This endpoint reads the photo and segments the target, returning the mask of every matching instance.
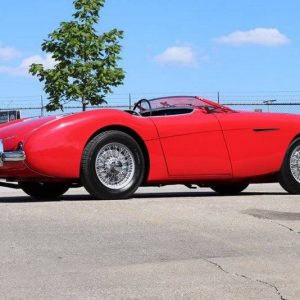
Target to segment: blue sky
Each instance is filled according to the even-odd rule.
[[[199,94],[219,91],[226,92],[235,92],[292,91],[299,90],[300,66],[300,30],[299,21],[300,1],[295,0],[283,1],[279,0],[267,1],[257,0],[229,1],[213,0],[208,1],[194,0],[107,0],[104,8],[101,12],[101,20],[98,26],[99,32],[116,27],[125,31],[123,45],[121,66],[127,71],[124,85],[115,89],[115,97],[119,98],[129,93],[141,96],[171,94]],[[15,97],[37,96],[43,94],[43,86],[36,78],[26,74],[28,64],[37,61],[51,64],[51,59],[40,50],[41,41],[52,31],[57,28],[61,21],[69,20],[73,11],[72,0],[31,0],[1,1],[0,8],[0,102]]]

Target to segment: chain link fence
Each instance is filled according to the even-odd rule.
[[[98,106],[87,106],[87,110],[106,108],[131,109],[135,102],[142,98],[150,99],[158,97],[176,95],[197,95],[214,101],[239,111],[254,111],[280,113],[293,113],[300,114],[300,91],[254,92],[180,92],[169,93],[161,92],[162,93],[148,92],[144,93],[116,94],[106,98],[107,104]],[[78,112],[82,111],[81,102],[70,102],[65,105],[63,113],[59,111],[53,112],[47,112],[45,106],[47,101],[45,96],[29,96],[15,97],[11,96],[9,97],[0,97],[0,111],[16,110],[21,112],[21,117],[28,117],[41,116],[64,113],[65,114]]]

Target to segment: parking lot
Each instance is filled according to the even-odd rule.
[[[286,194],[277,183],[251,186],[240,196],[218,196],[209,189],[190,189],[180,186],[157,188],[140,188],[132,199],[119,201],[95,201],[82,189],[75,189],[57,201],[33,201],[20,191],[0,188],[0,299],[299,299],[300,291],[300,196]]]

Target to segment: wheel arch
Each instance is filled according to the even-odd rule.
[[[290,146],[295,140],[300,139],[300,133],[298,133],[291,141],[289,145]]]
[[[282,152],[282,154],[280,158],[278,170],[277,169],[276,173],[280,172],[281,169],[284,163],[285,158],[288,151],[291,146],[295,141],[300,139],[300,133],[299,133],[294,136],[295,135],[290,135],[285,141],[285,147],[286,147]]]
[[[145,143],[141,137],[137,132],[130,128],[126,126],[122,125],[109,125],[98,130],[92,134],[86,142],[84,146],[84,149],[88,143],[96,136],[101,133],[112,130],[120,131],[125,133],[131,136],[137,142],[141,149],[145,160],[145,172],[142,184],[145,183],[149,175],[150,167],[150,161],[149,152],[147,147]]]
[[[286,155],[289,149],[294,142],[300,139],[300,133],[297,134],[297,135],[292,138],[288,144],[282,159],[281,162],[280,168],[282,168]]]

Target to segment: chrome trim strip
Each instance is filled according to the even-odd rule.
[[[3,166],[3,163],[6,162],[11,162],[24,161],[26,158],[25,152],[23,150],[11,151],[5,152],[4,150],[3,143],[3,142],[0,138],[0,166]]]
[[[4,149],[3,146],[3,142],[1,138],[0,141],[0,166],[3,166],[3,161],[2,157]]]
[[[2,159],[4,162],[8,162],[24,161],[26,158],[25,152],[21,150],[17,150],[19,151],[4,152],[2,155]]]

